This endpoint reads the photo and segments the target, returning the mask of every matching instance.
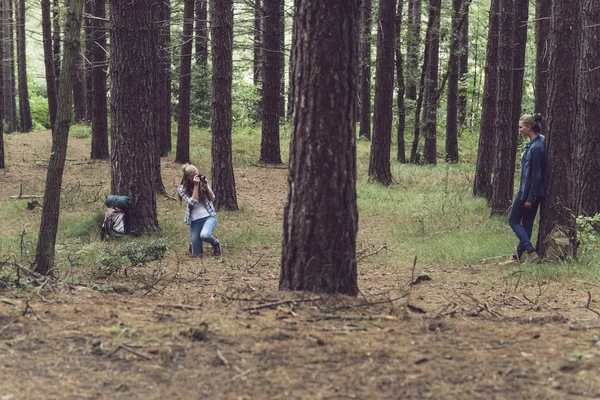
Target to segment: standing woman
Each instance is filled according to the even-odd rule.
[[[528,114],[522,116],[519,121],[519,134],[529,138],[529,142],[526,146],[521,158],[522,171],[519,189],[514,200],[508,222],[519,240],[517,250],[506,264],[515,263],[520,261],[529,262],[539,262],[540,258],[536,252],[531,242],[532,231],[534,222],[540,203],[545,196],[544,177],[544,135],[540,134],[541,130],[540,123],[543,118],[541,114],[536,113],[532,115]]]
[[[213,203],[215,196],[205,176],[199,173],[197,168],[189,163],[183,166],[183,176],[178,189],[179,198],[187,203],[186,211],[184,221],[190,228],[191,252],[192,255],[203,255],[203,241],[210,243],[213,247],[214,256],[221,256],[221,250],[219,242],[212,234],[217,224],[217,217],[214,208]]]

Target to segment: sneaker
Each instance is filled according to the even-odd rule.
[[[213,246],[214,256],[221,256],[221,250],[220,245],[218,242],[217,244]]]
[[[513,254],[509,259],[505,261],[500,263],[499,265],[510,265],[517,264],[520,262],[520,258],[517,254]]]
[[[522,257],[522,261],[525,263],[533,263],[537,264],[541,262],[541,258],[534,249],[530,252],[525,252]]]

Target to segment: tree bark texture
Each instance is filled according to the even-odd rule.
[[[548,45],[551,21],[551,10],[552,0],[536,0],[535,29],[536,58],[535,79],[535,112],[542,113],[545,117],[547,114],[548,79],[548,54],[549,50]]]
[[[4,108],[4,118],[6,125],[6,133],[11,133],[17,131],[18,125],[16,110],[15,70],[14,65],[14,37],[13,33],[14,27],[12,0],[4,0],[4,5],[3,22],[2,27],[4,40],[2,44],[4,47],[3,70],[4,82],[3,80],[4,90],[3,106]]]
[[[359,136],[368,140],[371,140],[371,44],[372,36],[371,32],[372,24],[372,0],[361,0],[360,37],[360,68],[359,72],[360,80],[360,127]]]
[[[171,131],[172,127],[171,116],[171,85],[172,81],[171,68],[171,37],[170,33],[171,17],[171,0],[161,0],[157,2],[158,24],[158,60],[157,64],[158,68],[156,102],[157,108],[157,130],[159,133],[159,142],[157,143],[160,157],[166,157],[172,149],[172,138]],[[207,4],[204,4],[205,9]],[[204,22],[206,27],[206,20]]]
[[[88,120],[87,111],[87,94],[85,85],[86,81],[84,63],[82,56],[81,51],[77,54],[76,67],[72,74],[73,86],[74,108],[75,122],[82,122]]]
[[[52,13],[53,11],[52,28],[53,32],[52,36],[53,46],[53,61],[55,70],[56,86],[58,89],[59,85],[61,62],[61,41],[60,18],[60,7],[59,0],[53,0],[53,6]]]
[[[260,160],[262,163],[273,164],[281,164],[280,145],[280,137],[279,120],[280,116],[278,110],[280,98],[280,83],[283,78],[283,65],[281,64],[280,49],[280,37],[284,33],[280,31],[281,7],[282,0],[264,0],[263,39],[263,45],[264,49],[263,62],[262,115],[262,130]]]
[[[428,26],[431,30],[429,37],[429,44],[427,60],[425,85],[424,94],[423,119],[423,134],[424,138],[423,161],[429,164],[437,164],[437,108],[438,86],[439,64],[439,48],[441,17],[441,0],[430,0],[429,5],[429,19]]]
[[[70,79],[63,79],[59,87],[57,115],[56,125],[52,138],[52,148],[48,165],[44,198],[44,202],[35,259],[35,271],[44,275],[51,274],[54,263],[56,235],[58,227],[60,208],[61,187],[67,148],[69,130],[72,112],[72,83]],[[65,48],[62,69],[68,77],[75,70],[76,55],[79,51],[80,41],[81,18],[83,6],[83,0],[70,0],[70,5],[67,11],[67,17],[65,33]]]
[[[120,0],[110,0],[110,15],[111,31],[110,35],[111,51],[110,65],[111,75],[111,188],[113,194],[131,196],[134,206],[131,212],[131,230],[136,234],[158,230],[155,192],[150,174],[152,170],[151,158],[154,123],[154,86],[153,63],[155,59],[152,32],[152,0],[132,0],[124,2]]]
[[[514,179],[515,149],[515,143],[519,133],[514,131],[513,115],[514,79],[513,69],[515,52],[513,47],[515,35],[515,0],[506,0],[501,3],[499,13],[498,60],[496,108],[496,129],[494,173],[492,184],[492,197],[491,201],[492,215],[503,215],[508,211],[512,203]]]
[[[182,39],[180,65],[179,88],[179,104],[178,123],[177,144],[175,162],[180,163],[186,163],[190,162],[190,117],[191,71],[192,46],[193,34],[194,6],[194,0],[184,0],[184,11],[183,18],[184,18]]]
[[[90,50],[90,56],[91,66],[89,72],[91,76],[91,91],[89,92],[92,106],[90,111],[92,124],[92,130],[91,159],[106,159],[110,158],[108,139],[107,78],[106,36],[107,32],[106,24],[103,20],[106,15],[106,0],[93,0],[93,15],[98,18],[90,18],[92,40],[92,44]]]
[[[488,27],[488,32],[485,67],[485,75],[480,132],[474,181],[473,195],[485,197],[489,201],[491,201],[493,191],[491,183],[495,157],[495,143],[497,134],[496,123],[496,103],[498,71],[498,39],[499,21],[498,16],[500,4],[500,0],[492,0],[491,4]]]
[[[232,77],[233,63],[232,59],[233,41],[233,0],[212,0],[211,26],[213,70],[212,79],[212,101],[213,105],[212,120],[212,177],[213,189],[216,197],[215,205],[218,210],[238,210],[233,166],[232,145]]]
[[[48,105],[50,119],[51,129],[54,128],[56,118],[57,100],[57,92],[55,72],[53,63],[52,42],[51,17],[50,12],[50,0],[41,0],[42,24],[42,31],[43,43],[44,61],[46,78]]]
[[[21,132],[29,132],[32,128],[32,122],[27,77],[26,49],[25,30],[25,15],[26,11],[25,0],[18,0],[16,32],[17,39],[18,81],[20,121]]]
[[[394,83],[395,28],[396,0],[381,0],[379,6],[378,21],[376,69],[374,107],[377,111],[374,118],[373,129],[373,135],[371,147],[369,169],[368,173],[370,177],[385,185],[389,185],[393,182],[390,166],[393,97]]]
[[[163,127],[163,119],[165,116],[165,105],[160,101],[163,97],[161,91],[164,87],[163,80],[164,76],[160,60],[161,54],[159,49],[161,30],[164,28],[160,25],[163,23],[161,1],[151,1],[151,12],[152,24],[151,28],[152,66],[152,71],[154,84],[153,93],[152,112],[154,116],[152,123],[151,138],[149,145],[150,155],[150,172],[153,189],[157,193],[165,194],[166,192],[162,179],[161,170],[161,147],[164,137],[164,133],[160,131]]]
[[[581,20],[580,16],[582,1],[575,0],[567,4],[563,2],[553,2],[549,43],[549,65],[547,110],[548,132],[545,143],[546,151],[546,161],[545,180],[546,197],[541,207],[538,241],[538,251],[543,257],[546,253],[545,237],[558,225],[568,231],[574,248],[576,238],[575,223],[575,189],[573,183],[573,152],[575,143],[572,137],[577,131],[578,101],[578,76],[582,73],[580,61],[581,33]]]
[[[459,60],[459,78],[458,101],[458,122],[459,128],[464,127],[466,122],[467,106],[467,86],[466,81],[469,70],[468,62],[469,56],[469,8],[471,1],[467,0],[467,5],[464,9],[462,16],[462,23],[460,31],[459,48],[458,54]]]
[[[417,87],[420,75],[418,70],[419,60],[419,49],[421,41],[421,22],[422,0],[409,0],[408,4],[407,41],[407,68],[406,75],[407,90],[406,88],[407,98],[415,101],[417,97]]]
[[[295,9],[298,27],[293,50],[293,71],[294,101],[290,150],[290,170],[288,180],[288,197],[284,212],[283,237],[280,290],[303,290],[322,293],[340,293],[354,296],[358,294],[356,260],[356,237],[358,222],[356,199],[356,139],[355,116],[358,62],[359,0],[295,0]],[[393,41],[393,18],[390,23]]]
[[[207,67],[208,57],[208,31],[207,27],[208,23],[207,19],[208,17],[208,9],[207,4],[208,0],[196,0],[195,10],[196,14],[196,34],[195,40],[196,62],[197,63],[205,68]]]
[[[254,21],[253,44],[253,84],[258,87],[262,81],[262,40],[262,21],[264,14],[262,0],[255,0],[254,5]]]
[[[582,29],[582,42],[581,65],[578,76],[579,99],[578,103],[577,132],[575,144],[574,174],[575,198],[575,208],[577,215],[592,216],[600,212],[600,156],[600,132],[597,125],[600,120],[600,72],[598,61],[600,57],[600,30],[597,24],[600,20],[600,0],[583,0]]]
[[[84,17],[83,27],[84,25],[85,43],[84,60],[83,65],[85,78],[86,98],[87,102],[86,106],[87,114],[87,120],[91,122],[91,115],[93,111],[93,75],[92,70],[94,66],[92,61],[93,57],[92,53],[94,45],[93,39],[94,21],[88,17]],[[84,15],[89,16],[93,16],[95,13],[94,6],[95,0],[84,0]]]
[[[402,36],[401,37],[402,27],[402,18],[403,0],[398,0],[396,19],[396,46],[395,50],[396,60],[396,75],[398,87],[397,96],[398,116],[397,139],[398,150],[397,151],[397,162],[404,163],[406,162],[405,147],[405,135],[406,115],[405,102],[404,98],[405,90],[404,72],[403,65],[404,62],[401,50]]]
[[[459,81],[459,46],[461,42],[463,7],[467,0],[452,0],[452,32],[451,45],[448,66],[447,114],[446,119],[446,144],[445,148],[446,152],[445,158],[446,162],[458,163],[458,103]]]
[[[279,36],[279,50],[277,53],[279,57],[279,63],[281,66],[281,70],[282,70],[280,79],[279,100],[278,106],[279,108],[279,115],[282,119],[286,117],[285,97],[285,82],[284,78],[285,62],[285,2],[286,1],[282,0],[278,2],[280,7],[279,18],[279,32],[282,32]]]
[[[0,169],[4,169],[5,167],[4,135],[4,125],[3,121],[4,117],[4,109],[3,105],[0,109]],[[3,41],[3,33],[2,29],[3,23],[4,2],[0,0],[0,26],[0,46],[0,60],[3,60],[3,47],[1,44]],[[3,93],[4,89],[3,84],[3,67],[0,61],[0,105],[2,105],[3,100],[4,96]]]
[[[518,122],[522,112],[523,87],[526,51],[527,33],[527,23],[529,15],[529,2],[515,1],[514,33],[513,48],[514,55],[513,64],[513,85],[512,108],[512,117],[511,121],[512,125],[511,132],[515,132],[516,137],[513,143],[513,152],[516,156],[518,141]],[[515,163],[513,162],[510,166],[513,171],[508,174],[513,177],[513,188],[514,186]]]
[[[288,91],[287,118],[290,120],[293,113],[294,99],[293,72],[294,69],[293,64],[294,61],[293,56],[293,47],[296,42],[297,26],[295,14],[295,7],[292,11],[292,17],[291,15],[292,23],[292,35],[290,49],[289,59],[288,64],[289,64],[288,75]]]

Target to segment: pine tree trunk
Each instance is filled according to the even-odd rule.
[[[6,125],[6,133],[11,133],[17,131],[18,123],[16,113],[15,69],[14,68],[14,44],[13,29],[14,29],[12,0],[5,0],[2,28],[4,40],[2,44],[4,47],[4,52],[3,65],[4,69],[3,74],[4,96],[3,100],[4,112],[4,118]]]
[[[404,95],[405,90],[405,86],[403,66],[403,58],[401,50],[402,36],[401,37],[402,27],[402,18],[403,0],[398,0],[396,19],[396,73],[398,88],[397,95],[398,117],[397,140],[398,149],[397,156],[397,161],[401,163],[406,163],[405,146],[405,136],[406,114]]]
[[[44,62],[45,67],[47,91],[48,105],[51,129],[54,128],[56,118],[57,100],[57,91],[55,73],[53,62],[51,21],[50,10],[50,0],[42,0],[41,4],[42,20],[42,34],[43,40]]]
[[[163,14],[162,16],[163,8],[160,1],[151,1],[151,13],[152,23],[151,27],[152,67],[153,80],[154,84],[153,91],[152,112],[154,115],[150,134],[151,138],[149,145],[150,155],[150,172],[153,189],[156,193],[167,194],[162,180],[161,169],[161,148],[165,134],[161,130],[163,127],[163,119],[165,115],[165,106],[160,100],[164,97],[161,92],[164,87],[163,81],[164,75],[161,64],[161,51],[159,48],[162,32]]]
[[[87,100],[85,83],[86,81],[85,74],[84,63],[80,52],[77,55],[75,71],[73,71],[72,78],[73,82],[74,112],[76,122],[84,122],[87,118]]]
[[[359,72],[360,80],[360,129],[359,136],[371,141],[371,44],[372,36],[371,32],[372,22],[372,0],[361,0],[361,13],[360,40],[359,44],[360,48],[360,68]]]
[[[190,112],[191,78],[191,63],[193,32],[194,6],[194,0],[184,0],[183,28],[181,52],[179,86],[179,104],[178,123],[177,144],[175,162],[180,163],[186,163],[190,162]]]
[[[160,133],[158,147],[160,157],[166,157],[172,149],[171,120],[171,85],[172,81],[171,74],[171,37],[170,32],[171,10],[170,0],[162,0],[157,3],[158,9],[158,37],[158,80],[156,89],[157,121],[157,131]],[[205,2],[204,7],[207,7]]]
[[[264,0],[263,39],[264,52],[262,102],[262,134],[260,160],[262,163],[273,164],[281,164],[279,132],[279,117],[278,108],[280,100],[280,83],[283,77],[281,58],[279,54],[280,46],[280,36],[284,33],[280,31],[280,13],[282,0]]]
[[[421,22],[422,0],[409,0],[408,7],[407,48],[407,77],[406,81],[407,85],[406,91],[408,99],[416,100],[417,96],[417,85],[419,81],[419,73],[418,69],[419,61],[419,49],[421,41]]]
[[[86,99],[87,100],[86,109],[87,112],[86,119],[91,122],[91,115],[93,111],[93,75],[92,71],[94,66],[93,63],[93,51],[94,43],[93,39],[95,22],[90,18],[84,18],[85,49],[84,54],[84,73],[85,77]],[[94,6],[95,0],[84,0],[84,15],[90,16],[94,16]]]
[[[212,81],[212,101],[213,105],[212,122],[212,183],[216,198],[215,205],[219,210],[238,210],[233,165],[232,146],[232,76],[233,62],[232,58],[233,44],[233,0],[213,0],[212,4],[211,23],[211,36],[213,68]]]
[[[428,50],[425,85],[424,93],[423,114],[423,135],[425,140],[423,151],[423,162],[430,164],[437,164],[437,108],[439,63],[439,52],[441,4],[441,0],[430,0],[429,5],[429,16],[428,29],[431,29],[431,34],[429,35],[430,41]]]
[[[577,118],[577,135],[575,143],[574,175],[575,197],[576,204],[575,209],[577,215],[592,216],[600,213],[600,162],[600,135],[598,131],[597,124],[600,119],[600,70],[597,66],[600,59],[599,33],[598,28],[589,28],[600,21],[600,0],[582,0],[583,6],[582,25],[585,27],[582,32],[581,71],[578,75],[579,101],[577,102],[579,114]]]
[[[4,117],[4,109],[3,105],[0,109],[0,169],[5,169],[4,133],[4,125],[3,121]],[[3,66],[0,61],[0,105],[2,105],[4,96]],[[3,60],[3,47],[1,43],[3,43],[3,31],[0,26],[0,60]],[[0,0],[0,20],[2,26],[3,24],[4,6],[5,4],[3,0]]]
[[[27,77],[26,51],[25,34],[25,12],[26,14],[25,0],[18,0],[16,32],[17,36],[18,80],[19,95],[20,115],[20,122],[21,132],[29,132],[32,128],[32,120],[30,107],[28,86]]]
[[[56,87],[59,87],[60,72],[61,64],[61,48],[60,11],[60,7],[59,0],[53,0],[53,21],[52,19],[53,28],[52,26],[53,32],[52,36],[53,46],[53,60],[55,72],[56,83]]]
[[[62,181],[68,141],[68,137],[72,111],[72,83],[70,79],[64,79],[61,83],[59,89],[56,126],[52,138],[52,148],[48,165],[44,201],[35,259],[35,271],[44,275],[51,275],[54,264],[55,246],[60,209],[61,185]],[[62,69],[68,77],[75,69],[76,55],[79,51],[80,41],[81,18],[83,6],[83,0],[70,0],[70,5],[68,9],[65,33],[65,50]]]
[[[254,17],[254,24],[253,47],[253,81],[254,85],[258,87],[262,81],[261,77],[262,65],[262,20],[264,15],[263,10],[262,0],[255,0]]]
[[[463,4],[466,0],[452,0],[453,9],[452,16],[452,33],[450,53],[448,65],[448,79],[447,102],[446,131],[446,153],[445,158],[446,162],[458,163],[458,102],[459,80],[459,53],[460,35],[463,33],[460,25],[462,19],[463,11]]]
[[[356,171],[355,114],[357,88],[359,11],[359,0],[295,0],[295,9],[298,27],[293,49],[293,72],[294,102],[293,106],[288,199],[284,212],[283,239],[280,282],[279,289],[357,295],[356,240],[358,217],[356,202]],[[393,42],[393,18],[391,36]]]
[[[111,175],[111,190],[113,194],[131,196],[134,206],[131,212],[131,230],[135,234],[159,230],[156,208],[156,201],[151,173],[152,169],[153,134],[154,124],[155,81],[153,71],[156,50],[153,41],[152,0],[110,0],[110,14],[111,30],[110,34],[111,52],[110,64],[111,76]]]
[[[374,179],[385,185],[390,185],[392,180],[390,165],[392,119],[393,91],[394,87],[395,23],[396,0],[381,0],[379,4],[377,46],[376,70],[374,107],[377,111],[374,118],[373,133],[370,156],[369,171],[369,177]]]
[[[492,188],[492,176],[495,159],[495,143],[497,134],[496,123],[496,103],[498,71],[498,40],[499,22],[498,15],[500,4],[500,0],[492,0],[491,5],[488,27],[488,35],[485,66],[485,77],[480,132],[474,181],[473,195],[485,197],[489,201],[491,201],[493,191]]]
[[[467,109],[467,87],[466,78],[469,71],[468,61],[469,57],[469,7],[471,2],[470,0],[466,0],[467,5],[464,9],[462,16],[461,14],[462,22],[459,43],[459,48],[458,52],[459,56],[459,78],[458,101],[458,123],[460,128],[465,128]]]
[[[518,133],[513,130],[514,126],[513,116],[514,78],[513,68],[514,64],[515,12],[516,0],[509,0],[501,3],[499,12],[498,61],[496,108],[496,127],[497,131],[495,145],[495,153],[494,174],[492,182],[492,188],[491,209],[492,215],[503,215],[508,211],[512,203],[515,159],[514,146]]]
[[[552,0],[536,0],[535,31],[536,56],[535,93],[535,112],[538,112],[545,116],[547,115],[548,79],[548,43],[551,21],[551,10]]]
[[[278,53],[281,72],[280,78],[279,99],[278,105],[279,109],[279,115],[282,119],[286,117],[285,97],[285,82],[284,78],[285,62],[285,4],[284,0],[279,1],[280,8],[279,15],[279,32],[281,32],[279,36],[279,49]]]
[[[548,79],[547,120],[548,134],[545,142],[546,156],[545,183],[546,197],[541,206],[539,231],[537,244],[540,255],[545,256],[547,247],[545,239],[555,226],[560,226],[567,231],[572,241],[572,247],[576,249],[575,211],[576,189],[573,184],[573,152],[575,145],[573,134],[577,134],[578,98],[578,77],[582,74],[580,61],[581,57],[580,47],[582,42],[581,15],[582,0],[574,0],[570,2],[553,2],[550,35],[548,42],[549,74]],[[593,131],[597,135],[597,128]]]
[[[525,65],[527,34],[527,23],[529,15],[529,6],[528,2],[523,2],[517,1],[515,4],[514,32],[513,49],[514,54],[513,67],[513,85],[512,108],[512,117],[511,122],[512,126],[510,132],[515,132],[515,139],[513,142],[513,153],[516,157],[518,142],[518,122],[522,112],[523,85]],[[515,161],[509,165],[511,169],[508,174],[513,178],[510,182],[511,187],[514,187]]]
[[[208,57],[208,37],[207,20],[208,16],[207,9],[207,0],[196,0],[195,10],[196,14],[196,32],[195,39],[196,63],[206,68]]]
[[[92,134],[91,159],[106,159],[110,158],[108,141],[107,79],[106,71],[107,67],[106,46],[106,24],[103,20],[106,15],[106,0],[94,0],[93,7],[93,15],[98,18],[90,19],[92,40],[92,45],[90,50],[90,54],[92,63],[90,71],[92,88],[90,94],[92,107],[90,111],[92,124]]]
[[[294,63],[293,54],[293,47],[296,42],[296,34],[297,26],[295,14],[295,6],[292,10],[292,34],[290,50],[289,58],[288,65],[289,63],[288,78],[289,86],[288,93],[287,114],[287,118],[291,119],[293,112],[294,101],[293,103],[294,96],[294,92],[293,79],[294,70],[293,61]]]

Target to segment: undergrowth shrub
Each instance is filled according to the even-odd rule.
[[[126,270],[131,267],[142,266],[146,263],[151,261],[162,260],[168,248],[167,244],[160,240],[153,240],[147,243],[133,242],[126,243],[117,249],[107,249],[103,251],[96,261],[91,272],[92,277],[97,278],[106,278],[118,272],[122,269]]]

